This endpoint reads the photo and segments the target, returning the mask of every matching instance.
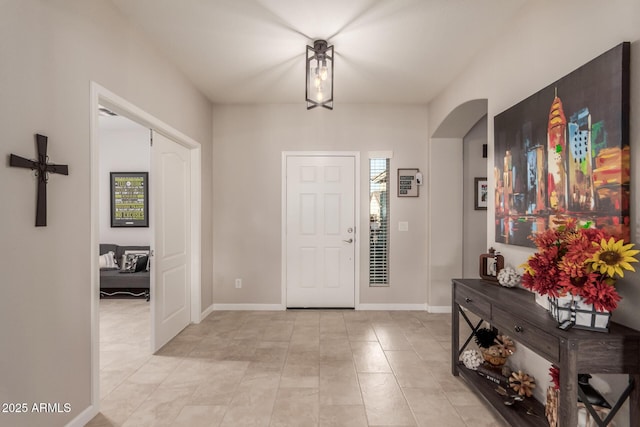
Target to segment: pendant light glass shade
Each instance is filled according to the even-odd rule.
[[[311,109],[320,106],[329,109],[333,109],[333,61],[334,53],[333,46],[328,46],[327,42],[323,40],[316,40],[313,47],[307,45],[306,54],[306,95],[307,109]]]

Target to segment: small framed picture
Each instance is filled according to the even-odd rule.
[[[398,197],[419,197],[419,191],[418,187],[419,183],[417,177],[418,172],[419,174],[419,169],[415,168],[407,169],[402,169],[398,168]]]
[[[111,227],[149,227],[148,208],[149,199],[148,190],[148,172],[110,172],[111,202]]]
[[[486,177],[476,177],[474,180],[474,191],[475,189],[474,198],[474,210],[487,210],[488,186],[488,182]]]

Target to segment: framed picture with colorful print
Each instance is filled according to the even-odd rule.
[[[580,226],[604,229],[615,237],[630,241],[630,151],[629,146],[630,56],[630,43],[624,42],[494,117],[494,143],[495,239],[498,243],[535,247],[529,236],[554,226],[554,219],[558,214],[576,219]]]
[[[148,192],[148,172],[110,172],[111,218],[111,227],[149,227],[148,206],[149,201]]]
[[[486,177],[475,177],[474,180],[474,210],[487,210],[488,204],[487,197],[488,199],[488,182]]]

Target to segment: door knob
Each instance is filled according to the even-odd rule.
[[[348,240],[343,240],[343,242],[350,243],[354,242],[353,241],[352,237],[351,239],[350,237]]]

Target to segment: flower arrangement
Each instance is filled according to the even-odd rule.
[[[537,246],[538,251],[530,257],[526,263],[521,266],[525,270],[522,279],[522,286],[543,296],[558,297],[569,294],[582,297],[587,304],[592,304],[597,311],[614,311],[621,298],[615,288],[616,278],[624,276],[624,270],[636,271],[630,263],[638,261],[635,257],[640,251],[631,249],[635,244],[624,244],[623,239],[617,240],[604,230],[592,228],[590,222],[579,227],[575,218],[566,218],[560,217],[554,221],[556,226],[530,237]]]

